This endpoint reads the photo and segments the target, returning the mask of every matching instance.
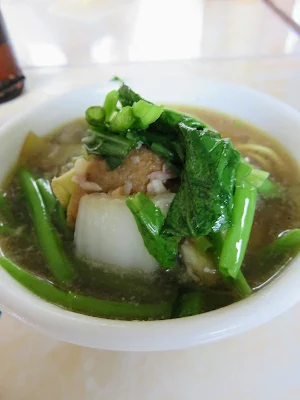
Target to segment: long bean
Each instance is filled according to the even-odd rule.
[[[67,257],[61,245],[59,237],[50,220],[49,214],[42,196],[34,179],[27,169],[21,169],[19,172],[20,185],[25,195],[26,201],[31,215],[38,240],[41,249],[50,270],[56,281],[59,286],[64,286],[74,278],[75,273],[72,265],[70,261]]]
[[[232,216],[232,222],[233,226],[228,229],[224,240],[224,244],[221,252],[219,268],[221,273],[226,276],[230,276],[234,278],[237,278],[239,272],[244,258],[252,227],[255,212],[257,195],[257,190],[250,184],[244,181],[237,187],[234,196],[234,204]]]
[[[49,302],[74,311],[91,315],[105,317],[123,319],[135,319],[139,320],[156,319],[166,319],[171,317],[172,307],[172,302],[167,302],[156,304],[139,304],[97,299],[90,296],[85,296],[63,291],[57,288],[48,282],[32,275],[16,265],[10,260],[6,258],[0,258],[0,264],[15,280],[41,298]]]

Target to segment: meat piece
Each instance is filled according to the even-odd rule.
[[[87,170],[87,181],[95,182],[102,188],[103,192],[107,193],[125,185],[129,180],[132,185],[131,193],[147,192],[147,186],[150,181],[149,175],[153,172],[160,171],[162,170],[163,162],[158,155],[147,149],[142,148],[140,149],[131,151],[121,166],[116,169],[111,171],[104,160],[98,159],[96,158],[92,160]]]
[[[112,192],[114,197],[120,197],[127,193],[130,186],[130,193],[146,192],[150,180],[149,175],[154,172],[162,170],[163,162],[158,155],[147,149],[143,148],[131,151],[121,166],[114,170],[110,170],[103,159],[95,158],[85,165],[86,171],[86,181],[95,183],[100,186],[103,192],[107,193]],[[92,191],[84,190],[78,183],[72,182],[76,186],[73,191],[67,210],[67,221],[70,227],[74,227],[76,222],[80,199],[86,194],[92,193]]]

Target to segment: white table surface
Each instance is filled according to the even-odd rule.
[[[300,304],[279,317],[259,328],[226,340],[185,350],[159,353],[125,353],[93,350],[58,342],[33,331],[5,314],[0,318],[0,400],[122,400],[219,400],[300,400]],[[188,1],[192,7],[203,5],[205,19],[223,25],[224,33],[229,22],[235,22],[237,26],[226,42],[224,37],[221,45],[210,25],[211,34],[194,43],[188,51],[177,52],[174,47],[165,52],[153,47],[149,63],[145,63],[148,55],[142,51],[130,52],[132,41],[122,34],[130,25],[128,21],[117,34],[119,24],[111,25],[114,18],[117,3],[111,2],[114,7],[109,10],[109,2],[102,1],[106,8],[101,17],[107,24],[104,30],[117,41],[124,40],[121,45],[107,51],[106,59],[95,60],[83,46],[92,43],[91,36],[84,37],[80,45],[71,40],[77,27],[84,27],[83,19],[88,18],[89,24],[100,2],[91,0],[83,2],[79,0],[55,2],[44,0],[29,0],[25,3],[18,0],[3,0],[1,4],[18,48],[18,53],[27,77],[27,91],[15,101],[0,106],[0,124],[27,108],[31,104],[38,104],[42,99],[62,93],[73,87],[105,80],[116,74],[125,79],[137,75],[149,80],[159,74],[165,76],[204,76],[224,79],[260,90],[279,98],[300,110],[300,66],[299,39],[289,28],[258,1],[254,0],[231,1],[227,0]],[[32,48],[27,35],[31,35],[42,42],[58,44],[67,63],[60,63],[57,57],[48,68],[43,68],[49,59],[41,53],[39,47]],[[15,26],[25,11],[40,17],[39,26],[30,26],[25,40]],[[245,36],[237,34],[247,22],[254,24],[259,15],[262,19],[260,32],[255,39],[252,31],[245,26]],[[137,1],[123,1],[123,8],[116,11],[122,15],[127,7],[146,7],[149,2],[145,0]],[[95,36],[102,42],[104,33],[94,28]],[[143,32],[143,19],[136,32]],[[169,39],[167,33],[161,32],[164,41]],[[138,18],[131,17],[130,22],[138,24]],[[243,20],[239,22],[234,20],[239,17]],[[172,61],[178,57],[182,61]]]

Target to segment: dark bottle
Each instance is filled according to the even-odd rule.
[[[23,89],[24,85],[24,77],[17,63],[11,46],[9,42],[7,33],[2,16],[0,10],[0,103],[10,100],[20,95]]]

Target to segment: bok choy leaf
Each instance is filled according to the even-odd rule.
[[[171,237],[162,237],[161,232],[164,222],[164,217],[160,209],[153,203],[151,199],[141,192],[134,196],[130,197],[126,202],[134,217],[145,244],[149,252],[163,267],[168,268],[174,266],[176,260],[180,238],[175,236]]]

